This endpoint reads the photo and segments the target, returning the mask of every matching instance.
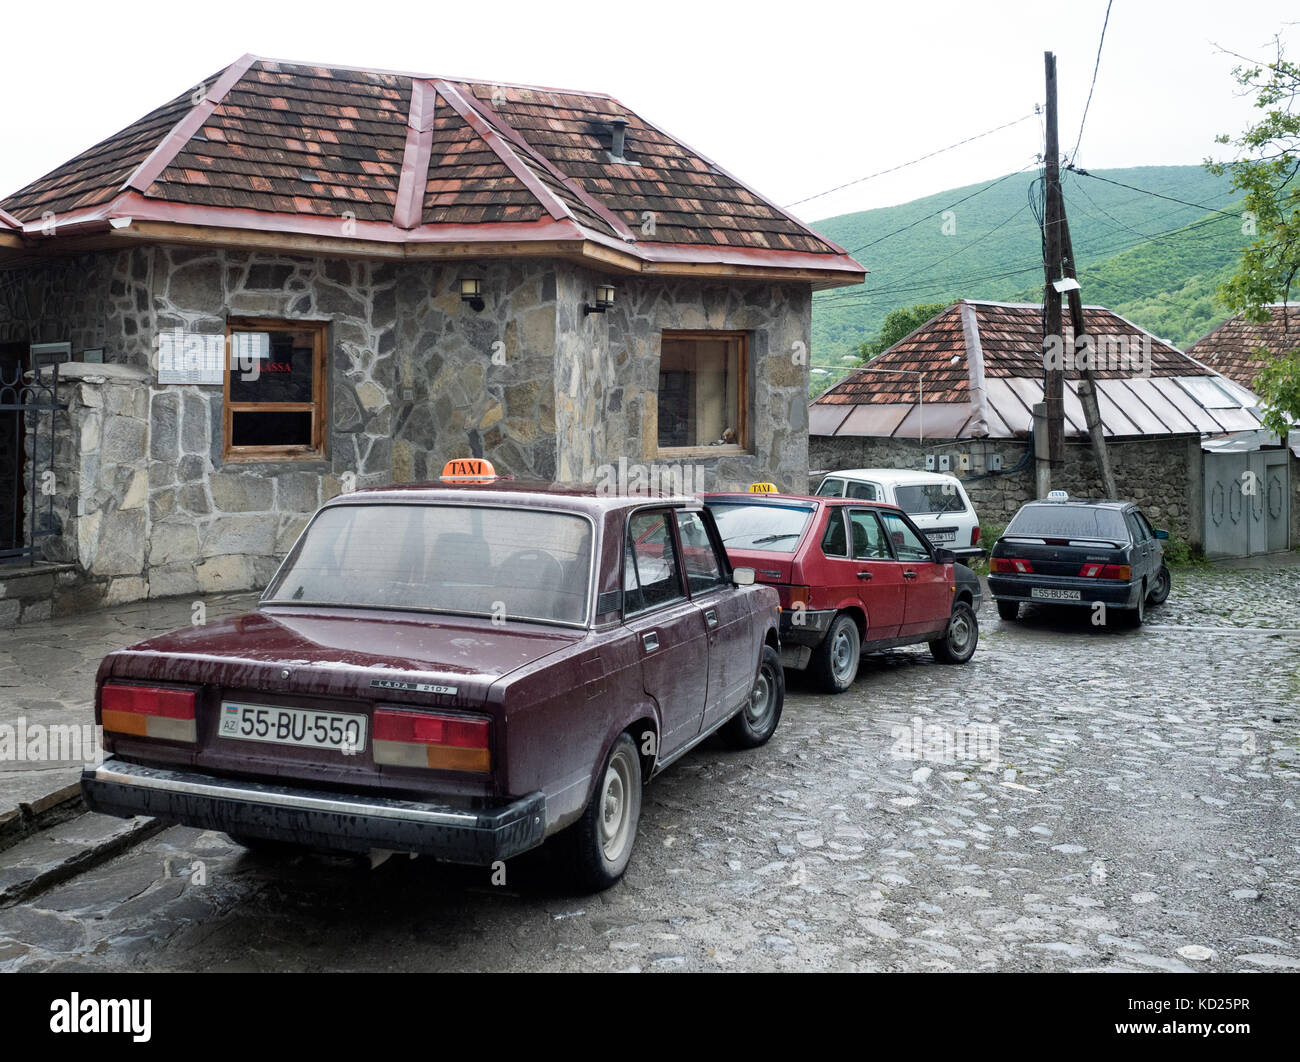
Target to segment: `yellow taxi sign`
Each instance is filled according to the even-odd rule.
[[[779,493],[778,489],[776,485],[770,482],[755,482],[749,486],[748,491],[752,493]]]
[[[493,481],[496,477],[495,469],[489,460],[481,458],[461,458],[449,460],[444,466],[440,478],[445,481],[465,483],[484,483]]]

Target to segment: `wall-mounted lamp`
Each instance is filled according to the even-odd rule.
[[[598,284],[595,289],[596,293],[595,305],[584,305],[584,316],[593,313],[605,313],[614,303],[615,286],[608,284]]]
[[[461,300],[469,304],[475,312],[481,312],[485,305],[482,295],[482,280],[478,278],[461,278],[459,282]]]

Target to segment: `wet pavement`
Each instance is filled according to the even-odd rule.
[[[19,906],[0,910],[0,970],[81,969],[118,970],[1300,970],[1300,621],[1300,566],[1257,570],[1181,570],[1171,598],[1139,631],[1092,628],[1088,615],[1033,613],[1007,624],[985,600],[980,649],[965,667],[936,665],[922,647],[869,658],[850,692],[830,698],[792,679],[782,725],[767,747],[742,754],[708,744],[671,768],[648,788],[636,851],[624,881],[598,896],[573,896],[556,887],[545,856],[511,862],[505,885],[493,885],[488,873],[396,857],[373,870],[339,858],[255,856],[217,834],[175,827]]]

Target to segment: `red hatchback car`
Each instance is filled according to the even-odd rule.
[[[781,597],[782,663],[788,668],[809,669],[826,692],[846,691],[857,676],[861,653],[926,642],[937,661],[963,664],[975,653],[979,632],[976,615],[983,595],[978,577],[948,550],[932,546],[902,510],[892,505],[864,500],[765,493],[706,494],[705,499],[733,563],[755,568],[758,580],[775,586]]]
[[[445,483],[356,492],[335,498],[317,513],[268,587],[256,612],[158,637],[108,655],[98,671],[95,708],[111,758],[83,773],[82,790],[91,809],[121,816],[145,814],[226,833],[251,847],[408,851],[459,863],[493,865],[555,837],[581,886],[600,889],[616,881],[628,863],[639,821],[642,783],[717,731],[738,748],[766,743],[780,719],[785,684],[778,654],[778,593],[730,565],[709,513],[693,498],[602,497],[592,488],[516,483]]]

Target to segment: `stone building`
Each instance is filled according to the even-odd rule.
[[[26,490],[18,505],[38,506],[38,543],[13,535],[0,549],[35,551],[58,568],[26,576],[25,604],[0,591],[0,622],[109,601],[252,587],[264,582],[320,502],[343,489],[435,477],[449,457],[482,456],[515,477],[591,481],[613,467],[663,470],[698,490],[772,480],[791,490],[806,486],[808,350],[812,291],[861,281],[865,271],[846,254],[713,163],[606,95],[278,62],[247,56],[0,203],[0,371],[57,364],[61,390],[52,450],[32,439],[25,478],[0,465],[0,489]],[[27,411],[28,434],[45,413]]]
[[[960,476],[981,520],[990,525],[1004,525],[1024,503],[1035,498],[1032,406],[1043,401],[1044,344],[1040,306],[963,300],[949,307],[820,396],[810,407],[810,467],[817,470],[875,467],[908,468],[946,470]],[[1083,348],[1097,381],[1098,401],[1118,491],[1123,498],[1138,502],[1152,521],[1189,545],[1200,546],[1205,539],[1203,440],[1258,430],[1257,397],[1104,307],[1084,307],[1089,344]],[[1055,352],[1065,370],[1066,462],[1052,473],[1052,486],[1076,496],[1101,497],[1102,488],[1077,391],[1080,375],[1073,361],[1073,336],[1067,330]]]

